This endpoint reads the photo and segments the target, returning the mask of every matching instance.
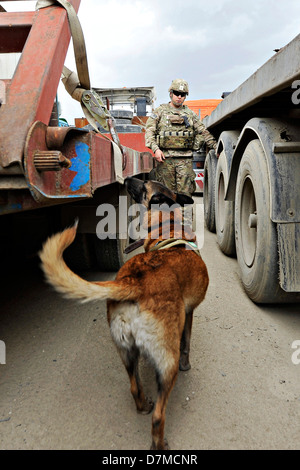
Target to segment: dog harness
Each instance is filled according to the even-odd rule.
[[[154,246],[149,249],[149,252],[167,248],[170,248],[174,246],[180,246],[185,245],[187,249],[190,249],[194,251],[197,255],[201,257],[201,256],[200,252],[196,243],[192,242],[182,239],[178,239],[170,238],[170,239],[158,241]]]
[[[167,248],[170,248],[174,246],[179,246],[186,245],[187,249],[192,249],[197,255],[201,257],[201,256],[200,252],[196,243],[181,239],[169,238],[171,239],[162,240],[157,242],[154,246],[149,249],[149,252]],[[144,239],[140,239],[135,242],[131,243],[130,245],[125,248],[124,253],[127,254],[142,246],[143,245],[145,240]]]

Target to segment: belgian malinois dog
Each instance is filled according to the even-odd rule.
[[[166,407],[169,396],[177,378],[178,370],[186,370],[190,368],[189,356],[193,311],[204,299],[209,281],[206,265],[192,244],[196,239],[195,235],[188,226],[183,231],[181,206],[194,203],[189,196],[175,193],[156,181],[144,181],[134,178],[126,178],[125,183],[128,192],[136,202],[145,206],[144,227],[148,227],[144,241],[144,253],[137,254],[121,267],[114,281],[90,282],[81,278],[69,269],[63,259],[63,252],[74,240],[76,233],[76,225],[53,236],[46,241],[40,254],[42,265],[47,281],[59,292],[68,298],[81,300],[83,302],[107,299],[107,315],[112,337],[129,376],[132,394],[138,413],[149,414],[154,407],[152,422],[152,449],[164,450],[169,449],[164,433]],[[154,366],[156,374],[158,393],[156,404],[145,396],[138,372],[138,363],[140,354],[146,355]],[[162,236],[165,223],[169,224],[171,243]]]

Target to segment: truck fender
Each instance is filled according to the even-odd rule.
[[[268,178],[270,191],[270,220],[276,224],[279,261],[279,278],[282,289],[287,292],[299,292],[300,288],[300,195],[298,179],[300,172],[300,133],[299,124],[291,120],[267,118],[252,118],[245,126],[242,131],[232,158],[226,195],[225,200],[235,200],[236,182],[240,163],[245,149],[251,140],[258,139],[266,157],[268,175],[262,175],[262,178]],[[295,298],[291,297],[291,301],[299,301],[299,293]]]
[[[217,147],[218,162],[217,163],[215,179],[215,225],[218,245],[223,253],[229,256],[235,256],[236,251],[235,247],[234,208],[234,201],[225,200],[225,196],[228,183],[228,179],[229,171],[233,154],[238,139],[239,131],[224,131],[220,136]]]
[[[230,168],[228,185],[225,197],[226,200],[234,200],[235,196],[236,183],[239,165],[245,149],[250,141],[255,139],[259,139],[265,153],[267,160],[270,184],[270,201],[271,199],[270,216],[271,220],[276,223],[300,223],[300,192],[298,188],[298,176],[300,173],[300,131],[299,124],[295,122],[282,119],[264,118],[252,118],[244,127],[239,137],[230,162]]]
[[[240,132],[237,130],[231,130],[229,131],[223,131],[220,136],[217,144],[217,148],[216,152],[219,156],[223,150],[225,154],[229,170],[231,166],[231,163],[234,151],[236,147]]]

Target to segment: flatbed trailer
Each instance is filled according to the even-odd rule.
[[[119,198],[124,192],[122,180],[128,176],[147,177],[153,166],[152,153],[141,150],[141,135],[137,134],[136,143],[133,134],[128,140],[133,148],[117,145],[101,133],[81,128],[52,126],[50,121],[71,35],[67,11],[54,1],[54,4],[31,12],[14,12],[0,11],[0,55],[22,52],[12,78],[0,80],[1,105],[0,110],[0,196],[1,254],[5,253],[5,239],[13,237],[24,240],[38,250],[41,237],[71,221],[73,217],[79,217],[78,238],[74,245],[83,261],[78,261],[78,266],[83,268],[98,258],[102,269],[118,269],[125,259],[123,248],[127,240],[117,232],[113,239],[100,240],[95,236],[98,219],[96,211],[99,204],[110,203],[118,210]],[[71,0],[71,4],[77,13],[81,0]]]
[[[217,153],[209,152],[206,158],[204,172],[204,209],[206,225],[210,231],[216,231],[218,245],[225,254],[237,257],[243,285],[248,296],[256,303],[299,302],[300,298],[300,107],[299,95],[300,81],[300,34],[277,53],[235,90],[227,95],[210,116],[204,119],[205,125],[218,140]]]

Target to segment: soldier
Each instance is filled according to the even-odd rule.
[[[214,138],[205,127],[196,114],[185,105],[183,104],[189,92],[188,83],[182,79],[177,79],[172,81],[169,91],[171,101],[167,104],[160,105],[148,119],[146,125],[145,141],[147,146],[153,151],[156,162],[155,179],[162,183],[174,191],[187,194],[191,196],[195,191],[196,187],[192,159],[192,152],[201,144],[205,141],[209,148],[216,149],[216,142]]]

